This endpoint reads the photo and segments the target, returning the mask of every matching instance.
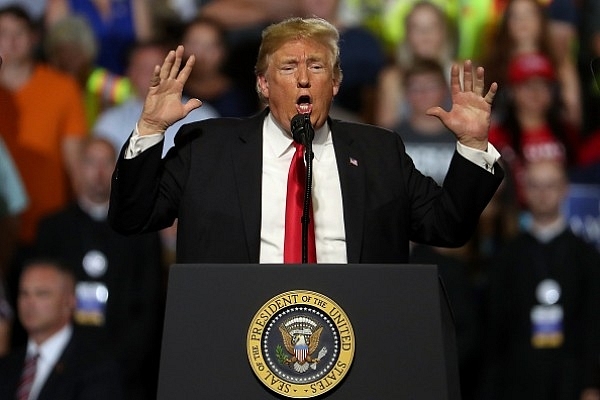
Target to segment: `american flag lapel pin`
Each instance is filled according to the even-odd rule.
[[[349,157],[349,164],[354,166],[357,167],[358,167],[358,160],[352,157]]]

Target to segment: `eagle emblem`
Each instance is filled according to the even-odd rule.
[[[305,373],[309,368],[316,369],[318,363],[327,353],[326,347],[322,347],[316,356],[314,355],[319,345],[320,336],[323,330],[323,326],[318,325],[315,321],[305,315],[291,318],[279,325],[279,330],[281,334],[285,350],[278,344],[276,351],[278,361],[282,364],[292,367],[297,373]]]

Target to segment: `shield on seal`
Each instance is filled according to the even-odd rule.
[[[303,364],[308,353],[309,348],[307,344],[303,343],[299,343],[301,344],[296,344],[294,347],[294,352],[299,364]]]

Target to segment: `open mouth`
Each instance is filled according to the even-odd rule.
[[[311,113],[312,109],[312,104],[310,96],[306,95],[305,95],[298,97],[296,105],[297,111],[300,114],[307,114]]]

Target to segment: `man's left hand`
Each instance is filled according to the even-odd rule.
[[[457,63],[453,65],[451,71],[451,85],[452,107],[449,112],[440,107],[433,107],[427,110],[427,114],[438,117],[446,127],[454,133],[458,141],[466,146],[486,151],[488,146],[488,134],[491,118],[491,106],[498,87],[496,82],[492,83],[488,92],[483,97],[484,81],[484,67],[477,67],[474,74],[471,60],[465,60],[463,67],[463,85],[460,80],[460,69]]]

